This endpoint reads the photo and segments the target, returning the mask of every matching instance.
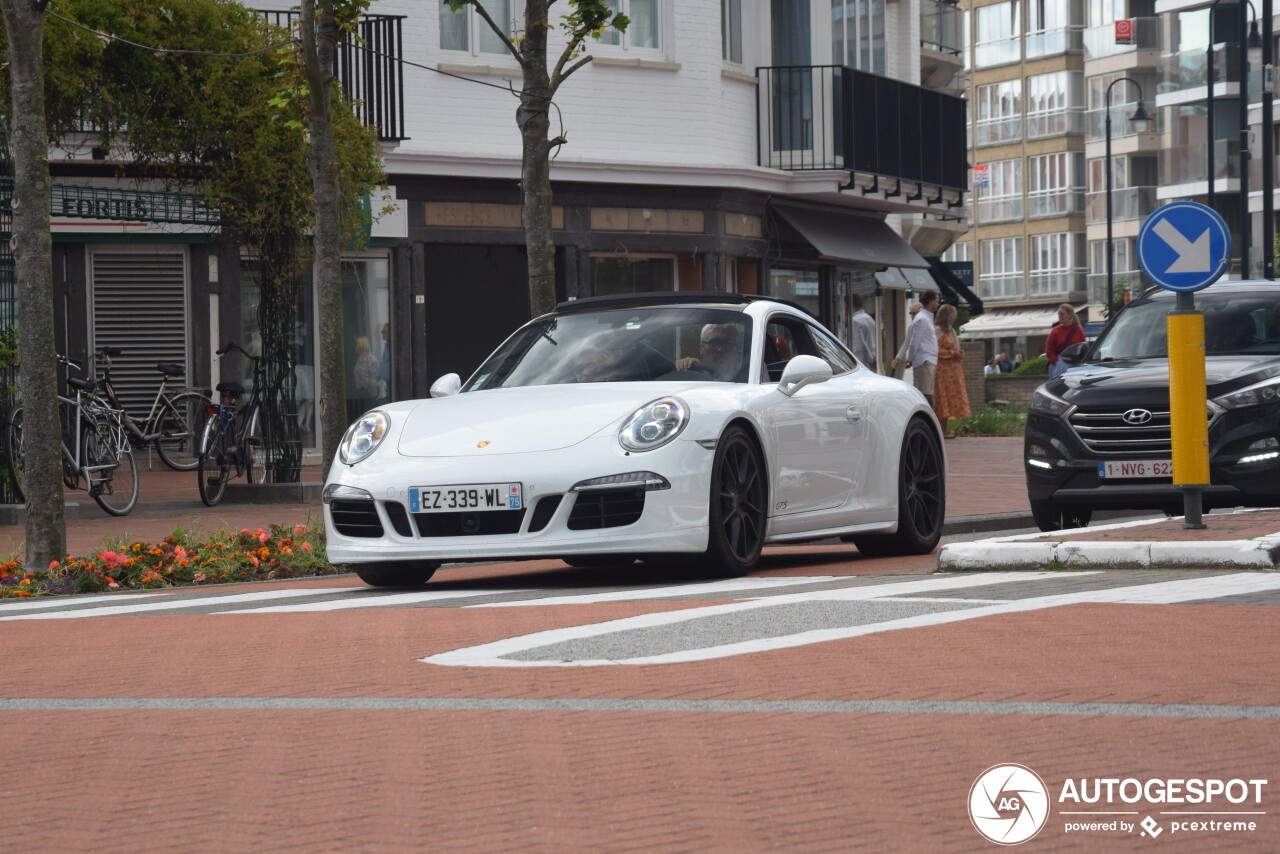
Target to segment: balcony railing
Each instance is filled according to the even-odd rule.
[[[973,63],[975,68],[981,68],[1013,63],[1020,61],[1021,57],[1022,39],[1017,37],[995,41],[985,42],[975,45],[973,53]]]
[[[958,97],[841,66],[758,67],[758,161],[761,166],[792,171],[841,169],[965,192],[968,183],[967,144],[964,101]]]
[[[1158,88],[1159,93],[1170,93],[1207,86],[1207,49],[1196,49],[1166,54],[1162,58],[1162,77]],[[1214,45],[1214,79],[1216,83],[1235,82],[1239,81],[1238,66],[1238,46],[1233,42]]]
[[[1252,157],[1249,161],[1248,167],[1249,180],[1251,189],[1261,189],[1262,185],[1263,169],[1264,162],[1260,155]],[[1280,180],[1280,156],[1273,156],[1272,178],[1273,182]],[[1274,193],[1276,188],[1272,188]]]
[[[334,73],[355,113],[364,125],[377,128],[381,141],[398,141],[406,138],[404,130],[404,100],[402,24],[403,16],[363,15],[358,23],[356,38],[345,34],[336,48]],[[294,11],[261,11],[270,23],[290,29],[298,13]]]
[[[979,224],[987,224],[1006,221],[1019,220],[1023,218],[1024,203],[1021,195],[1014,196],[1002,196],[994,198],[979,198],[976,204]]]
[[[1138,186],[1119,189],[1113,189],[1111,194],[1112,222],[1119,222],[1143,219],[1157,208],[1156,186]],[[1091,224],[1106,222],[1106,191],[1096,191],[1088,194],[1087,198],[1086,223]]]
[[[963,26],[963,13],[955,3],[944,0],[922,0],[920,20],[920,41],[922,47],[950,54],[961,54],[964,46]]]
[[[1032,271],[1028,277],[1031,295],[1035,297],[1064,296],[1075,292],[1084,293],[1086,286],[1086,274],[1083,270],[1065,271],[1038,272]]]
[[[979,294],[983,300],[1019,299],[1026,297],[1024,275],[1019,272],[1011,274],[995,276],[980,276],[978,284]]]
[[[1083,109],[1077,107],[1053,112],[1028,114],[1026,120],[1026,135],[1028,139],[1032,139],[1078,133],[1083,133],[1085,129],[1085,117]]]
[[[1073,26],[1027,34],[1025,41],[1025,58],[1028,60],[1083,50],[1083,28]]]
[[[1085,194],[1083,188],[1071,188],[1049,191],[1030,191],[1027,197],[1028,218],[1042,217],[1073,215],[1083,213],[1085,205]]]
[[[1175,185],[1206,181],[1208,172],[1208,146],[1204,142],[1161,150],[1159,154],[1161,185]],[[1214,180],[1239,178],[1239,156],[1240,146],[1237,141],[1217,140],[1214,147]]]
[[[1021,117],[1016,117],[990,121],[979,121],[975,127],[975,146],[981,146],[999,144],[1006,142],[1021,140],[1023,135],[1023,121]]]
[[[1137,108],[1137,102],[1121,103],[1117,104],[1113,102],[1111,106],[1111,135],[1113,141],[1137,134],[1129,120]],[[1108,111],[1104,108],[1086,111],[1086,142],[1105,141],[1105,119]],[[1152,125],[1148,132],[1151,139],[1157,139],[1163,129],[1163,110],[1154,109],[1148,104],[1144,105],[1152,120]],[[1120,87],[1116,89],[1117,96]]]
[[[1126,45],[1116,44],[1114,24],[1088,28],[1084,32],[1084,47],[1087,58],[1093,59],[1146,49],[1158,49],[1162,47],[1162,31],[1160,19],[1155,17],[1132,18],[1134,25],[1134,43]]]

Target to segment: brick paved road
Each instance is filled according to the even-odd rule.
[[[923,567],[880,570],[849,547],[774,552],[764,570],[734,583],[693,583],[676,571],[652,579],[567,569],[553,562],[451,570],[411,599],[342,579],[0,606],[0,640],[10,652],[0,673],[0,791],[6,843],[21,851],[494,850],[526,851],[999,850],[975,831],[966,809],[971,785],[988,766],[1015,761],[1038,771],[1055,799],[1067,778],[1273,778],[1279,761],[1280,688],[1268,659],[1276,644],[1280,575],[1141,572],[926,576]],[[1216,802],[1212,811],[1257,812],[1258,830],[1236,834],[1163,831],[1157,840],[1114,831],[1066,835],[1062,804],[1024,850],[1276,850],[1280,827],[1269,783],[1259,805]],[[1210,808],[1143,803],[1110,805],[1125,821],[1222,820],[1161,814]],[[689,649],[716,649],[717,656],[686,661]],[[608,664],[626,658],[669,663]]]

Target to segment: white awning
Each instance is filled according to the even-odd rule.
[[[970,320],[957,330],[961,337],[972,339],[982,339],[1012,337],[1023,335],[1047,335],[1057,319],[1057,306],[1010,309],[990,309],[980,316]],[[1078,313],[1084,306],[1073,307]]]

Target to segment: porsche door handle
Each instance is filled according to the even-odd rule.
[[[862,410],[860,405],[855,404],[848,407],[846,411],[846,417],[849,422],[856,424],[862,419]]]

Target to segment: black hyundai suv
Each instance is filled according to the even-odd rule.
[[[1166,316],[1175,306],[1175,293],[1151,289],[1125,307],[1095,342],[1072,345],[1061,356],[1071,369],[1041,386],[1032,396],[1025,435],[1024,460],[1030,505],[1037,525],[1044,531],[1087,525],[1095,509],[1152,509],[1182,515],[1182,491],[1172,483],[1169,380]],[[1203,491],[1202,508],[1280,505],[1280,282],[1229,282],[1214,285],[1195,294],[1196,309],[1204,311],[1208,429],[1211,483]]]

